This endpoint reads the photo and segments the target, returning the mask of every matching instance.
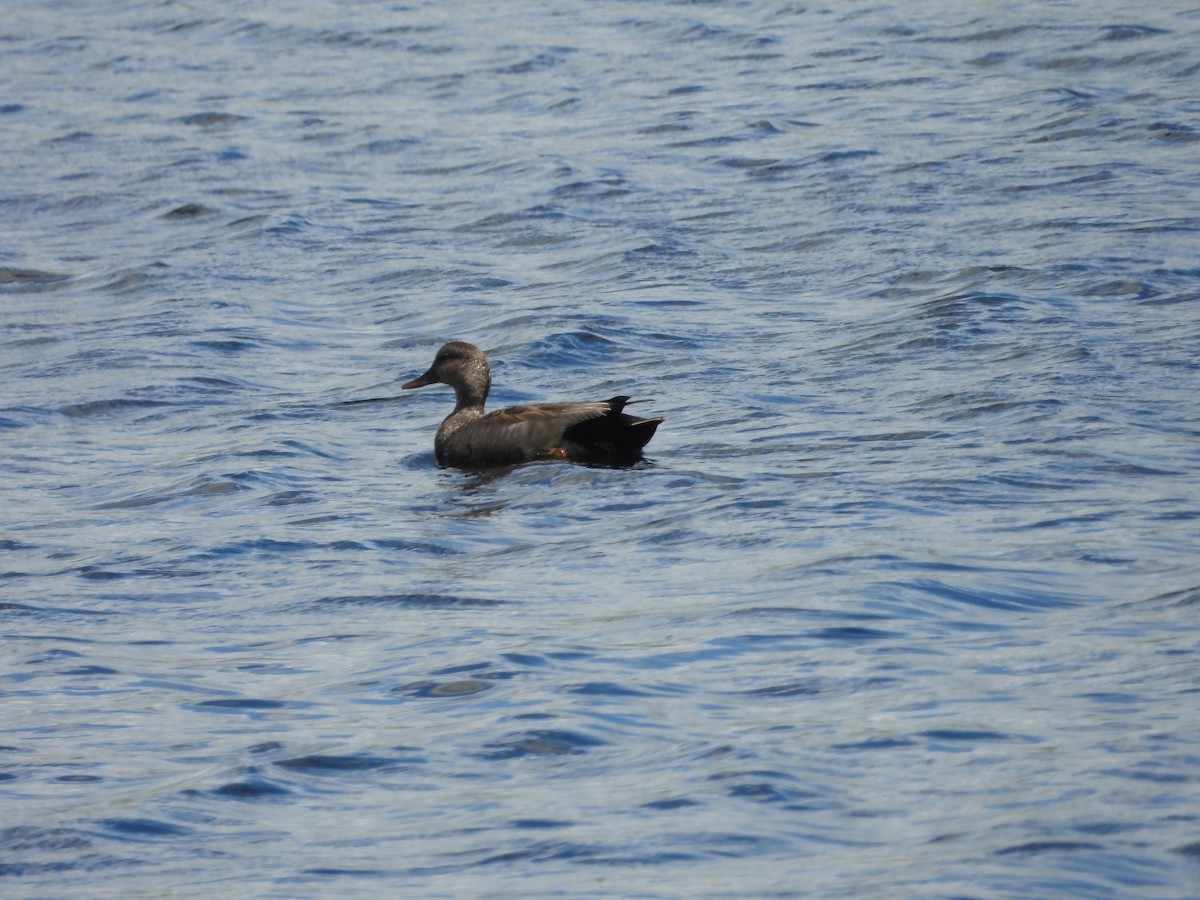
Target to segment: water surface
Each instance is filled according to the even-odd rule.
[[[1200,890],[1200,731],[1198,727],[1200,219],[1200,12],[1178,3],[825,4],[628,2],[392,5],[298,1],[272,5],[17,3],[0,30],[0,431],[1,883],[5,897],[85,896],[1190,897]],[[666,419],[641,466],[617,470],[542,463],[483,477],[435,467],[432,436],[452,400],[443,388],[400,394],[445,339],[473,340],[492,354],[496,404],[634,394]]]

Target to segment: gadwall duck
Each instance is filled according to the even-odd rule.
[[[636,462],[663,418],[636,418],[622,412],[630,397],[618,396],[605,401],[546,403],[518,406],[485,414],[484,406],[492,381],[486,353],[470,343],[455,341],[442,345],[429,371],[401,386],[406,390],[439,383],[454,387],[457,403],[454,411],[442,422],[435,439],[435,453],[439,465],[466,468],[480,468],[549,459],[620,465]]]

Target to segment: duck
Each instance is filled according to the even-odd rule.
[[[643,448],[651,440],[664,417],[640,418],[622,412],[632,398],[623,395],[600,401],[538,403],[485,412],[485,403],[492,383],[490,366],[485,352],[473,344],[455,340],[442,345],[428,371],[402,385],[405,390],[440,384],[451,386],[456,394],[456,408],[440,425],[433,444],[439,466],[478,470],[542,460],[564,460],[589,464],[625,466],[641,461]]]

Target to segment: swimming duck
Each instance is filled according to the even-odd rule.
[[[545,403],[517,406],[489,413],[483,408],[491,385],[490,367],[485,352],[470,343],[453,341],[441,346],[431,367],[424,374],[404,384],[402,389],[412,389],[438,383],[454,387],[457,402],[454,411],[442,422],[435,439],[435,453],[439,465],[463,468],[482,468],[549,459],[623,465],[638,461],[663,418],[637,418],[622,412],[630,398],[622,395],[604,401]]]

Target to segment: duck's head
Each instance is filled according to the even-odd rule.
[[[402,385],[402,389],[412,389],[439,383],[454,387],[461,406],[464,400],[483,404],[491,385],[490,369],[485,352],[468,342],[453,341],[443,345],[439,350],[432,365],[424,374]]]

